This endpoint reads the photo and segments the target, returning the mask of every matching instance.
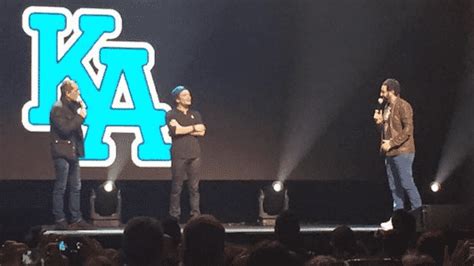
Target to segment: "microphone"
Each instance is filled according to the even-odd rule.
[[[77,113],[85,118],[85,116],[87,113],[87,107],[84,102],[80,95],[78,95],[76,101],[80,104],[80,108],[77,109]],[[83,115],[81,115],[81,112],[83,112]]]
[[[81,108],[86,109],[87,107],[84,102],[80,95],[78,95],[77,100],[77,101],[81,106]]]
[[[378,111],[382,111],[384,109],[385,103],[384,99],[381,97],[380,96],[377,100],[377,104],[375,109]]]

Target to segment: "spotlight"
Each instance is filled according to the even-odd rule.
[[[96,190],[92,190],[90,201],[91,207],[91,220],[93,225],[98,226],[120,226],[121,208],[121,195],[120,190],[117,189],[114,182],[109,180],[104,183]]]
[[[103,186],[105,191],[108,192],[112,192],[115,186],[113,181],[108,181],[104,183]]]
[[[435,181],[431,183],[430,186],[431,191],[436,193],[437,192],[441,189],[441,184],[439,182]]]
[[[286,188],[284,188],[283,182],[279,181],[275,181],[270,185],[265,186],[264,188],[260,190],[259,203],[259,222],[263,225],[274,225],[277,215],[283,211],[288,209],[289,203],[289,199]]]
[[[283,188],[283,183],[280,181],[275,181],[272,183],[272,187],[275,192],[280,192]]]

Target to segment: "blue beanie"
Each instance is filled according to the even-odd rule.
[[[175,98],[184,90],[187,90],[187,88],[183,86],[180,85],[176,87],[171,91],[171,95]]]

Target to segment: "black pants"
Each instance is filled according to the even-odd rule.
[[[170,204],[169,213],[170,215],[179,219],[181,212],[181,208],[180,201],[183,184],[186,174],[188,178],[187,184],[189,192],[190,200],[191,215],[200,215],[200,210],[199,206],[200,196],[199,191],[200,169],[201,161],[199,157],[198,158],[186,159],[172,159],[172,179],[170,199]]]

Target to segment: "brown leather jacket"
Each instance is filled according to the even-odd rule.
[[[390,136],[390,143],[392,148],[387,152],[386,151],[385,156],[394,156],[405,153],[415,153],[414,131],[413,114],[413,110],[410,104],[402,98],[398,97],[391,109],[391,113],[387,121],[383,123],[378,125],[379,130],[384,131],[384,123],[388,123],[387,131],[387,135]],[[382,155],[384,153],[381,149]],[[382,139],[382,133],[381,135],[381,141]]]

